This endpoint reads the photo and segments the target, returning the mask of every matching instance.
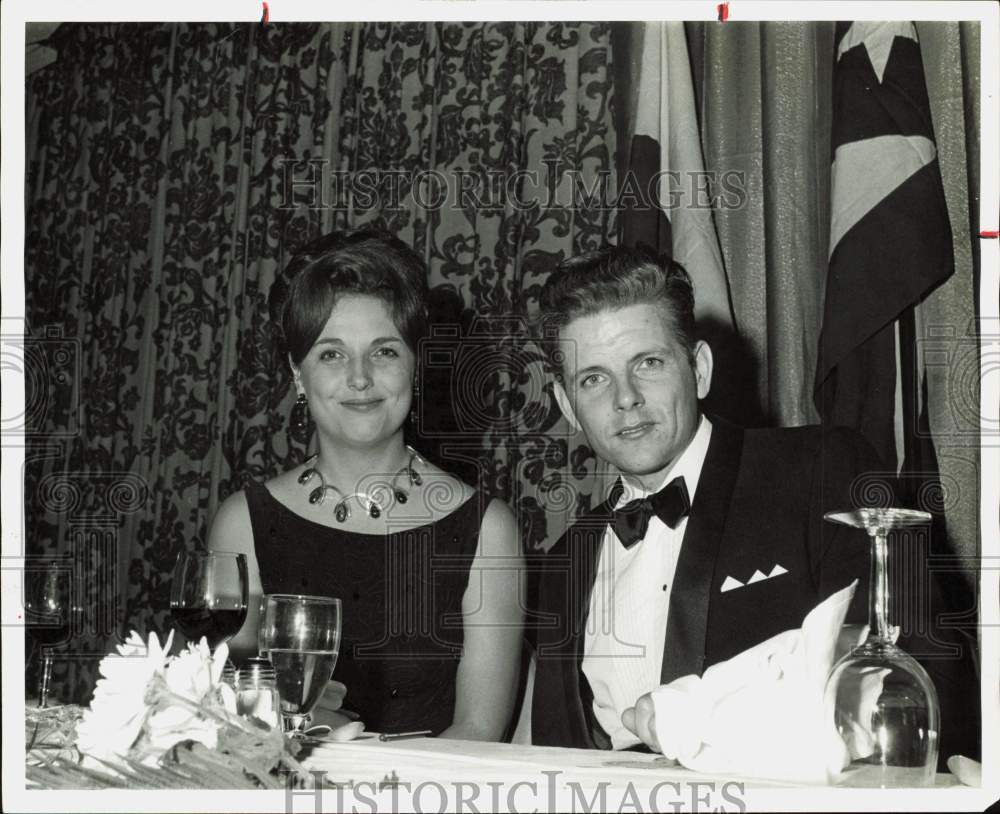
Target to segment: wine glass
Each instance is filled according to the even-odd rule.
[[[270,594],[264,596],[258,639],[260,653],[269,658],[276,672],[284,730],[301,735],[313,709],[333,674],[339,653],[341,629],[341,601],[335,598],[284,594]]]
[[[42,661],[39,676],[39,706],[43,708],[47,706],[50,689],[54,647],[70,639],[72,618],[75,610],[71,583],[72,567],[70,563],[57,560],[45,560],[27,565],[24,572],[24,600],[25,622],[29,633],[36,647],[41,647]]]
[[[837,785],[886,788],[934,785],[940,727],[940,714],[936,689],[923,667],[895,644],[899,631],[889,620],[890,596],[887,555],[887,536],[891,530],[925,525],[931,520],[929,513],[896,508],[866,508],[824,515],[828,521],[865,529],[871,538],[872,554],[869,594],[869,632],[866,641],[842,657],[831,669],[824,695],[825,715],[843,742],[845,770],[831,766],[831,781]]]
[[[238,553],[221,551],[192,551],[182,553],[178,556],[173,573],[171,588],[170,608],[177,625],[189,641],[198,642],[203,635],[213,652],[218,645],[231,639],[240,631],[247,617],[249,594],[248,570],[246,556]]]

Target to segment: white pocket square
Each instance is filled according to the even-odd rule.
[[[769,573],[765,574],[759,569],[755,570],[746,583],[740,581],[731,576],[727,576],[721,587],[720,592],[727,592],[753,584],[757,582],[763,581],[788,573],[787,569],[779,564],[775,564],[771,569]]]
[[[721,592],[725,592],[744,587],[743,583],[735,579],[731,576],[727,576],[721,587]]]

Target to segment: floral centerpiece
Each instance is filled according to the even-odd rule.
[[[27,778],[29,786],[49,788],[284,788],[289,781],[300,787],[313,781],[294,757],[299,747],[279,730],[237,714],[235,690],[221,679],[229,648],[223,643],[212,653],[204,639],[171,656],[172,632],[162,647],[155,633],[145,642],[134,630],[127,641],[100,662],[98,682],[90,706],[81,713],[65,707],[31,711],[27,718],[29,730]]]

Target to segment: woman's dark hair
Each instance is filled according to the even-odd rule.
[[[427,329],[428,284],[426,267],[421,257],[403,241],[384,230],[372,227],[362,227],[351,231],[330,233],[312,241],[297,251],[271,289],[269,297],[269,313],[278,334],[279,344],[296,366],[300,364],[319,336],[339,298],[346,294],[362,294],[376,297],[385,303],[397,328],[410,349],[416,353],[420,339]]]
[[[689,276],[684,268],[670,257],[657,254],[645,245],[633,248],[608,247],[569,258],[558,265],[546,281],[540,295],[543,341],[553,355],[558,352],[558,337],[564,327],[575,319],[610,309],[618,309],[637,304],[663,305],[669,315],[670,327],[676,339],[693,361],[696,342],[693,287]]]

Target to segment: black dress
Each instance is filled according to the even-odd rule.
[[[348,686],[344,707],[357,712],[369,730],[383,732],[430,730],[436,735],[451,725],[454,711],[456,675],[463,644],[462,603],[487,501],[481,490],[452,513],[430,524],[384,535],[367,534],[328,527],[299,516],[276,500],[262,484],[252,483],[246,490],[258,567],[264,593],[289,593],[336,597],[342,599],[342,641],[334,678]]]

